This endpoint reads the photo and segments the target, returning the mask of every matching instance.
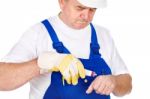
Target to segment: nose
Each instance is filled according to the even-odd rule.
[[[81,18],[85,20],[89,20],[90,16],[92,13],[91,14],[90,9],[84,9],[84,10],[81,15]]]

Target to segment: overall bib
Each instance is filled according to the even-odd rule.
[[[109,67],[105,61],[101,58],[101,54],[99,52],[100,47],[97,40],[96,32],[92,24],[90,24],[91,28],[91,34],[92,32],[91,38],[91,42],[89,46],[90,46],[90,52],[89,59],[83,59],[79,58],[79,59],[82,63],[83,64],[85,69],[93,71],[98,75],[94,76],[86,76],[85,79],[83,79],[79,78],[78,83],[77,85],[70,85],[66,83],[66,80],[63,85],[62,78],[62,76],[60,72],[53,72],[51,76],[51,83],[46,92],[43,98],[44,99],[110,99],[110,95],[101,95],[94,92],[96,91],[94,91],[90,94],[86,94],[86,90],[87,90],[91,83],[97,76],[102,75],[110,75],[111,73],[111,71]],[[42,21],[42,22],[46,28],[49,33],[50,37],[52,40],[53,44],[53,48],[59,53],[66,53],[71,54],[69,51],[58,38],[53,28],[49,22],[46,20]]]

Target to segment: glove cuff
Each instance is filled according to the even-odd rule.
[[[40,72],[41,74],[46,73],[53,71],[58,71],[57,68],[58,65],[61,61],[67,54],[61,54],[54,52],[43,52],[43,53],[39,55],[37,62],[38,65],[40,69]]]

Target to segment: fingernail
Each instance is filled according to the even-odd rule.
[[[91,93],[87,90],[86,93],[87,94]]]
[[[87,89],[86,92],[88,95],[90,93],[89,89]]]

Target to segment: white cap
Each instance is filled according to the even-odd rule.
[[[105,0],[77,0],[78,2],[85,6],[93,8],[103,8],[107,6],[107,1]]]

